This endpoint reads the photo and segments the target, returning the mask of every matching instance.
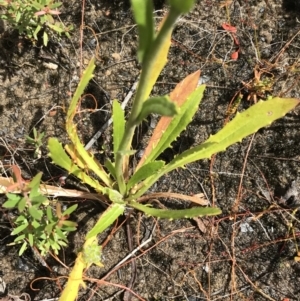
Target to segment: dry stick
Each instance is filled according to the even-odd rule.
[[[235,214],[234,215],[234,222],[232,227],[231,246],[232,269],[231,272],[231,299],[232,297],[232,293],[237,291],[236,290],[236,286],[235,275],[236,277],[235,269],[236,263],[235,248],[236,226],[236,214]],[[253,134],[250,141],[245,157],[242,170],[242,173],[238,190],[238,192],[235,203],[233,205],[232,210],[234,213],[238,212],[238,208],[241,196],[242,186],[244,175],[249,154],[255,135],[256,134]]]
[[[133,288],[136,278],[137,269],[136,264],[136,260],[134,257],[133,260],[131,262],[131,278],[129,283],[127,287],[130,289],[130,290],[126,290],[123,297],[123,301],[130,301],[132,297],[132,295],[131,291]],[[129,250],[131,253],[133,249],[132,238],[132,230],[130,224],[130,214],[131,214],[133,210],[127,214],[126,226],[127,240]]]
[[[274,58],[271,59],[271,61],[274,61],[273,65],[276,65],[277,64],[279,59],[281,56],[289,46],[291,43],[296,37],[300,32],[300,29],[285,45]]]
[[[242,170],[241,175],[240,183],[239,184],[238,193],[236,199],[236,200],[233,205],[232,210],[233,212],[237,212],[238,210],[239,203],[241,195],[243,180],[246,167],[247,162],[249,155],[250,150],[255,136],[255,134],[253,134],[250,141],[249,146],[248,146],[244,161]]]
[[[85,146],[85,149],[88,150],[91,148],[96,141],[101,135],[112,123],[112,116],[98,131],[92,138]],[[132,87],[126,96],[124,100],[121,105],[121,108],[124,109],[134,93],[137,87],[139,77],[134,83]]]
[[[124,258],[117,264],[115,266],[112,270],[116,270],[116,268],[120,266],[124,263],[130,258],[134,256],[134,254],[140,250],[147,244],[152,241],[153,234],[156,228],[156,224],[155,223],[151,232],[150,236],[137,247],[133,250]]]
[[[245,273],[242,268],[241,269],[239,265],[237,265],[239,269],[245,278],[256,291],[262,295],[262,296],[271,301],[276,301],[276,300],[272,298],[268,295],[261,290],[263,289],[258,288],[257,285],[255,285]]]

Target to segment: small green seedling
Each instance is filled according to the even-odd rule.
[[[26,142],[34,146],[35,149],[34,154],[34,158],[41,158],[41,149],[40,149],[43,144],[43,140],[45,133],[43,132],[38,132],[34,126],[33,131],[33,138],[29,136],[26,136]]]
[[[8,190],[14,190],[17,185],[20,190],[20,194],[10,193],[6,194],[7,200],[2,206],[7,209],[18,209],[18,215],[13,218],[12,221],[15,227],[11,234],[12,235],[16,236],[13,244],[22,244],[18,255],[22,255],[25,250],[29,247],[36,248],[40,251],[42,256],[47,255],[52,250],[56,255],[61,248],[62,247],[67,246],[67,236],[69,232],[76,230],[76,223],[68,220],[69,216],[78,206],[74,205],[62,212],[60,203],[56,201],[55,208],[55,214],[53,214],[54,208],[53,210],[49,200],[40,191],[40,184],[42,173],[38,174],[28,183],[22,179],[19,168],[17,166],[13,166],[15,182]]]
[[[61,13],[56,9],[61,6],[62,2],[57,2],[53,0],[34,0],[36,1],[28,0],[0,0],[0,7],[2,6],[5,12],[1,14],[0,18],[7,21],[13,28],[18,30],[20,34],[25,34],[30,39],[38,40],[38,35],[41,31],[43,40],[43,44],[47,46],[50,32],[55,32],[60,35],[63,33],[68,37],[70,37],[69,33],[72,29],[72,26],[67,27],[59,21],[55,21],[53,17]]]

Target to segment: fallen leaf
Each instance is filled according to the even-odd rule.
[[[236,33],[237,32],[237,28],[233,26],[229,25],[231,24],[224,23],[221,25],[223,29],[227,31],[232,33]]]
[[[240,51],[235,51],[235,52],[231,54],[231,59],[233,60],[237,60],[238,58],[238,52]]]

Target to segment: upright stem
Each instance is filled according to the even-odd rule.
[[[151,91],[148,83],[151,78],[153,68],[155,68],[155,63],[159,57],[160,52],[162,48],[166,45],[166,40],[170,39],[173,27],[176,22],[177,18],[181,15],[179,12],[171,8],[171,9],[158,34],[154,40],[150,48],[146,52],[142,64],[142,70],[140,79],[135,98],[133,102],[133,106],[128,120],[126,124],[125,132],[122,140],[120,144],[119,152],[116,156],[116,161],[115,165],[116,171],[116,175],[119,188],[119,192],[124,196],[126,192],[126,186],[123,174],[123,164],[125,157],[129,154],[125,154],[130,150],[135,129],[137,125],[136,121],[141,111],[144,101],[148,98]]]

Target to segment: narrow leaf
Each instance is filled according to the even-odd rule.
[[[31,208],[30,206],[28,210],[29,212],[29,213],[34,219],[39,220],[41,219],[43,215],[42,211],[37,209],[33,206],[31,206]]]
[[[151,91],[157,80],[157,79],[167,62],[167,57],[171,43],[171,36],[173,27],[176,20],[178,16],[172,16],[168,15],[162,22],[160,29],[154,41],[146,54],[143,59],[142,69],[143,73],[146,68],[147,70],[147,83],[145,88],[143,92],[144,100],[149,96]]]
[[[114,203],[109,207],[106,210],[100,217],[95,226],[90,230],[86,236],[86,240],[90,239],[97,236],[97,235],[101,233],[105,230],[124,212],[125,208],[125,206],[121,204]]]
[[[192,218],[200,216],[206,216],[217,215],[222,213],[220,209],[218,208],[206,207],[208,208],[195,207],[187,209],[177,210],[162,209],[158,209],[143,205],[139,203],[135,202],[131,202],[130,205],[134,208],[139,210],[150,216],[159,217],[157,218],[177,219],[188,218]]]
[[[300,100],[291,98],[273,98],[266,101],[260,101],[248,109],[241,113],[237,113],[235,117],[220,130],[217,134],[213,135],[202,144],[184,152],[177,157],[171,162],[169,164],[168,172],[178,167],[182,167],[186,164],[202,159],[209,158],[214,154],[226,150],[226,148],[237,142],[241,142],[242,139],[256,132],[261,128],[269,125],[277,119],[282,117],[300,103]]]
[[[116,153],[118,152],[120,143],[123,137],[125,128],[125,122],[124,111],[121,107],[121,106],[117,100],[114,100],[113,103],[113,116],[112,114],[113,122],[113,139],[114,155],[116,158]]]
[[[78,103],[79,100],[89,82],[93,77],[93,72],[95,68],[95,59],[93,58],[89,63],[87,68],[84,71],[80,81],[75,92],[73,96],[68,110],[67,117],[68,120],[72,120],[75,114],[76,114],[76,110]]]
[[[34,239],[33,240],[33,235],[34,234],[30,233],[29,232],[28,237],[29,244],[32,248],[33,247],[33,243]]]
[[[62,215],[64,216],[69,215],[77,209],[78,205],[79,204],[76,204],[70,207],[66,210],[64,211]]]
[[[149,49],[152,42],[154,38],[154,25],[153,8],[153,4],[152,0],[131,0],[131,5],[133,12],[134,18],[138,28],[139,41],[138,52],[138,59],[141,64],[144,57],[145,52]]]
[[[27,228],[28,227],[28,223],[24,224],[23,224],[14,229],[11,233],[11,235],[15,235],[21,232]]]
[[[103,192],[104,187],[90,177],[84,172],[74,163],[66,153],[63,148],[60,142],[55,138],[49,138],[48,143],[48,148],[50,152],[50,154],[49,154],[52,159],[54,163],[58,165],[74,175],[78,178],[83,182],[95,188],[98,192]]]
[[[94,58],[93,58],[84,72],[72,99],[68,110],[66,124],[66,129],[69,136],[73,144],[81,159],[85,164],[88,169],[92,171],[108,186],[112,186],[112,181],[107,174],[101,165],[97,163],[94,159],[85,149],[78,136],[76,126],[74,122],[73,124],[73,119],[77,112],[76,110],[80,99],[89,81],[93,76],[93,72],[95,67]]]
[[[107,169],[113,178],[116,179],[115,168],[114,164],[108,159],[106,159],[104,165]]]
[[[76,229],[77,225],[77,223],[70,221],[66,221],[68,220],[62,222],[62,223],[64,226],[64,230],[66,226],[67,227],[68,227]]]
[[[24,211],[26,204],[26,199],[23,197],[18,204],[18,210],[20,213]]]
[[[20,200],[21,200],[21,196],[10,193],[7,194],[8,200],[1,206],[4,208],[15,208]]]
[[[136,121],[137,124],[141,123],[146,117],[152,113],[157,114],[163,116],[173,116],[177,114],[178,113],[178,109],[174,102],[172,102],[168,96],[162,96],[160,97],[153,97],[146,100],[143,104],[142,109]]]
[[[43,34],[43,40],[44,46],[47,46],[49,39],[47,32],[45,31]]]
[[[30,182],[28,185],[29,188],[39,187],[42,175],[42,172],[39,172]]]
[[[80,285],[84,287],[86,287],[84,283],[82,278],[83,270],[85,269],[86,265],[83,259],[82,258],[82,254],[80,251],[76,259],[75,264],[69,276],[68,281],[59,299],[59,301],[73,301],[79,296],[77,296],[79,289]]]
[[[156,172],[164,166],[164,161],[153,161],[155,162],[151,162],[143,166],[136,172],[133,175],[130,179],[127,184],[127,189],[128,191],[135,185],[140,182],[156,173]]]
[[[18,255],[21,256],[23,254],[27,247],[27,242],[25,241],[19,251]]]

